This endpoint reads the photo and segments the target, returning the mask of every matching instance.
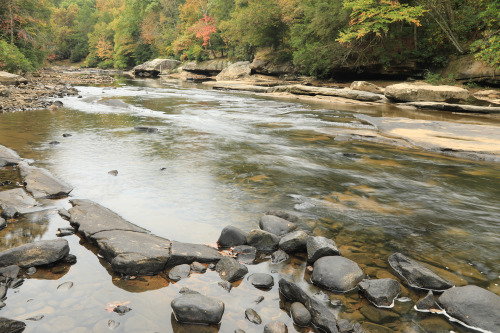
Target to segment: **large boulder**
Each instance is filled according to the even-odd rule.
[[[417,84],[401,83],[392,85],[386,87],[385,92],[385,96],[393,101],[402,102],[415,102],[419,101],[430,102],[446,102],[450,103],[467,100],[470,96],[469,91],[463,88],[452,86],[435,86],[427,84]]]
[[[0,71],[0,84],[7,85],[16,85],[29,83],[27,79],[19,75],[9,73],[4,71]]]
[[[217,75],[223,70],[231,65],[231,61],[227,60],[219,59],[209,60],[201,62],[190,62],[184,65],[183,68],[184,71],[191,72],[196,74],[211,75]]]
[[[0,317],[0,332],[5,333],[19,333],[23,332],[26,326],[27,325],[23,322],[2,317]]]
[[[137,76],[150,76],[155,77],[164,72],[169,72],[178,67],[182,63],[174,59],[162,59],[158,58],[137,66],[132,69],[132,73]]]
[[[306,243],[306,247],[308,256],[307,260],[309,264],[312,264],[322,257],[329,256],[334,256],[341,255],[339,250],[334,241],[325,237],[321,236],[312,236],[307,239]]]
[[[4,146],[0,145],[0,168],[2,167],[16,165],[20,163],[21,159],[18,154],[14,151]]]
[[[365,91],[379,94],[384,93],[384,89],[381,88],[374,84],[364,81],[355,81],[351,84],[350,89],[355,90]]]
[[[217,324],[220,322],[224,312],[224,303],[213,298],[198,294],[185,294],[173,300],[171,304],[176,320],[182,323],[205,324],[211,325],[212,324]]]
[[[172,242],[170,250],[171,254],[168,264],[168,266],[173,266],[181,264],[190,264],[196,261],[202,263],[215,263],[219,261],[223,256],[215,249],[205,245],[200,244],[196,244],[177,242]]]
[[[275,62],[276,58],[274,56],[261,53],[256,55],[256,56],[250,66],[252,73],[259,74],[275,76],[279,76],[289,74],[293,74],[295,71],[293,64],[290,62]]]
[[[327,256],[319,259],[314,263],[312,277],[311,279],[314,284],[326,289],[339,292],[346,292],[353,289],[364,279],[365,275],[359,266],[354,262],[346,258],[338,256]]]
[[[59,238],[59,239],[39,241],[23,245],[7,250],[0,252],[0,267],[3,267],[12,265],[16,265],[23,268],[46,265],[54,263],[58,261],[69,254],[70,249],[67,240]]]
[[[331,88],[325,87],[320,87],[301,85],[288,85],[284,86],[277,86],[270,89],[271,92],[284,92],[299,95],[317,96],[315,95],[337,97],[357,100],[369,102],[375,102],[380,101],[385,97],[381,94],[373,93],[364,91],[348,89]]]
[[[388,278],[382,279],[370,280],[366,279],[361,281],[358,286],[360,290],[365,296],[369,301],[378,307],[392,307],[396,298],[401,292],[401,287],[399,283],[395,280]]]
[[[229,282],[233,282],[239,280],[245,276],[248,272],[248,268],[234,259],[226,256],[219,260],[216,266],[216,270],[221,278],[221,279],[225,280]]]
[[[276,235],[272,233],[262,230],[255,229],[251,230],[247,236],[247,244],[254,247],[259,251],[275,251],[278,247],[280,238]]]
[[[500,332],[500,297],[489,291],[473,285],[461,287],[457,287],[446,290],[437,300],[438,305],[450,316],[469,326],[476,328],[481,329],[485,332]]]
[[[260,218],[259,225],[261,229],[274,234],[280,237],[294,230],[298,227],[295,223],[289,221],[276,216],[270,215],[265,215]]]
[[[445,69],[440,73],[443,77],[447,77],[453,74],[453,78],[457,80],[479,82],[487,84],[497,84],[500,76],[500,69],[497,69],[483,62],[476,60],[472,54],[469,55],[461,56],[451,60]]]
[[[442,291],[454,287],[451,283],[442,278],[425,266],[420,263],[410,259],[400,253],[394,253],[388,259],[390,266],[401,276],[406,280],[411,287],[437,291]]]
[[[242,245],[246,245],[246,239],[247,233],[236,227],[232,226],[226,226],[222,231],[217,243],[221,247],[230,247]]]
[[[301,231],[290,232],[292,233],[287,234],[283,237],[281,239],[279,243],[279,247],[284,251],[288,253],[302,252],[306,252],[306,246],[307,240],[309,236],[305,231],[299,230]]]
[[[39,168],[30,166],[24,162],[19,165],[20,172],[26,184],[26,190],[32,194],[36,198],[60,198],[67,197],[69,193],[74,189],[71,186],[62,181],[57,179],[46,170]]]
[[[240,61],[242,62],[237,62],[229,66],[221,71],[216,77],[216,81],[231,81],[250,77],[251,72],[250,63],[247,61]]]
[[[18,212],[22,214],[27,213],[34,210],[34,206],[38,205],[38,202],[30,196],[21,188],[17,188],[9,190],[0,192],[0,207],[2,210],[11,207],[15,208]]]

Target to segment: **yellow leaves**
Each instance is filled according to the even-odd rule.
[[[98,40],[97,43],[96,48],[96,52],[99,57],[105,60],[112,59],[113,55],[113,45],[110,41],[105,38],[101,36]]]

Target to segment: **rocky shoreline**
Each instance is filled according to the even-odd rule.
[[[296,283],[293,272],[280,275],[277,282],[272,274],[264,273],[248,274],[248,267],[258,259],[269,255],[273,264],[285,261],[292,255],[301,254],[308,265],[306,269],[311,275],[311,283],[326,291],[341,293],[356,290],[376,308],[391,308],[395,301],[402,302],[402,287],[429,290],[429,294],[415,305],[415,310],[445,315],[467,327],[489,332],[500,332],[500,297],[485,289],[472,285],[458,287],[425,265],[401,253],[394,253],[387,260],[397,278],[373,278],[354,261],[344,258],[333,239],[311,235],[305,230],[300,230],[301,218],[280,210],[269,211],[261,217],[255,229],[246,231],[230,225],[222,229],[216,248],[205,245],[176,242],[156,236],[92,201],[81,199],[70,199],[71,209],[58,211],[67,220],[82,239],[96,245],[100,255],[108,262],[112,270],[124,279],[135,279],[139,276],[160,274],[170,281],[188,279],[192,273],[204,273],[208,269],[217,271],[220,278],[219,285],[228,291],[242,283],[250,283],[256,288],[268,290],[278,282],[279,292],[287,301],[282,305],[298,327],[315,327],[325,332],[336,333],[371,332],[382,326],[338,319],[330,306],[312,296]],[[0,168],[19,168],[21,181],[15,188],[0,192],[1,222],[11,223],[21,215],[40,208],[38,200],[68,197],[72,190],[71,186],[55,178],[46,170],[33,167],[8,148],[0,146]],[[0,306],[6,306],[5,295],[21,286],[24,279],[39,267],[61,263],[74,264],[78,258],[70,254],[68,243],[63,237],[50,240],[33,242],[0,252]],[[179,296],[171,301],[172,314],[180,325],[189,324],[217,325],[224,319],[225,303],[194,290],[182,289]],[[0,332],[23,332],[25,323],[0,317]],[[277,321],[264,323],[264,332],[287,332],[287,324]],[[248,308],[244,315],[251,323],[262,324],[260,316],[254,309]],[[118,306],[113,311],[124,314],[131,310],[125,306]]]

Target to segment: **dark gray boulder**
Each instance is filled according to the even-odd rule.
[[[294,230],[298,227],[295,223],[289,221],[273,215],[265,215],[261,217],[259,223],[259,227],[263,230],[274,234],[280,237]]]
[[[274,234],[263,230],[253,229],[247,236],[247,244],[254,247],[259,251],[275,251],[278,247],[280,238]]]
[[[296,284],[282,278],[279,282],[279,290],[283,296],[293,302],[299,302],[303,304],[311,314],[312,319],[312,323],[325,332],[330,333],[338,333],[336,317],[334,313],[324,304],[309,295]]]
[[[11,166],[19,164],[21,161],[21,159],[18,154],[14,151],[4,146],[0,145],[0,167]]]
[[[274,252],[273,252],[271,256],[271,263],[274,264],[278,264],[285,261],[289,259],[289,255],[285,252],[282,250],[278,250]]]
[[[359,266],[354,262],[346,258],[338,256],[327,256],[319,259],[315,262],[313,267],[312,282],[321,287],[330,290],[340,292],[346,292],[356,287],[360,281],[364,279],[365,275]]]
[[[254,286],[258,288],[262,288],[269,289],[274,285],[274,279],[271,275],[264,273],[253,273],[255,274],[251,274],[248,278],[248,281]]]
[[[372,280],[365,279],[361,281],[358,285],[361,293],[373,304],[378,307],[392,307],[394,304],[394,299],[398,297],[401,292],[401,287],[399,283],[395,280],[388,278],[384,279],[380,279]]]
[[[322,257],[329,256],[340,256],[340,252],[333,240],[320,236],[312,236],[307,239],[306,244],[307,252],[308,256],[308,260],[307,260],[309,264],[313,264],[317,260]]]
[[[265,325],[263,333],[288,333],[288,329],[286,325],[282,322],[278,321],[274,321]]]
[[[216,266],[216,270],[221,278],[221,279],[225,280],[229,282],[233,282],[238,280],[244,277],[248,272],[248,268],[234,259],[230,257],[224,257],[220,259]]]
[[[169,261],[168,266],[183,264],[190,264],[196,261],[202,263],[215,263],[219,261],[223,256],[215,249],[201,244],[196,244],[176,242],[172,242],[171,247],[171,256]]]
[[[256,258],[257,254],[257,249],[254,247],[246,245],[241,245],[233,248],[233,254],[236,255],[237,260],[245,264],[253,264]]]
[[[473,285],[461,287],[457,287],[446,290],[437,300],[438,305],[451,317],[469,326],[491,332],[500,332],[500,296],[484,289]]]
[[[7,227],[7,223],[5,219],[1,218],[0,219],[0,230],[1,230]]]
[[[24,162],[19,164],[20,173],[24,180],[26,190],[32,194],[34,198],[63,198],[68,196],[73,189],[71,186],[62,181],[57,179],[51,174],[47,170],[30,166]]]
[[[226,226],[221,232],[221,234],[217,242],[220,247],[231,247],[241,245],[246,245],[246,239],[247,233],[236,227],[232,226]]]
[[[279,243],[279,247],[284,251],[288,253],[305,252],[306,248],[307,240],[309,236],[305,231],[298,231],[292,232],[282,237]]]
[[[39,204],[38,202],[30,196],[21,188],[17,188],[9,190],[0,192],[0,208],[4,209],[8,207],[14,207],[18,212],[22,214],[30,212],[34,210],[33,207]]]
[[[245,316],[247,320],[255,324],[260,325],[262,322],[262,320],[258,313],[254,310],[250,308],[245,310]]]
[[[52,240],[39,241],[23,245],[7,250],[0,252],[0,267],[15,265],[24,268],[51,264],[61,259],[69,253],[69,247],[68,242],[64,239],[56,239]]]
[[[20,321],[8,319],[3,317],[0,317],[0,332],[5,333],[19,333],[23,332],[26,326],[26,324]]]
[[[298,216],[282,210],[272,210],[267,212],[266,211],[265,215],[273,215],[281,218],[294,223],[300,222]]]
[[[173,300],[171,304],[176,320],[182,323],[207,324],[217,324],[220,322],[224,312],[224,303],[213,298],[198,294],[186,294]]]
[[[310,325],[312,318],[310,313],[307,309],[302,303],[298,302],[294,302],[291,306],[290,311],[291,316],[295,324],[301,327],[305,327]]]
[[[434,299],[434,295],[432,291],[429,291],[428,293],[423,299],[419,300],[415,306],[416,311],[421,311],[426,312],[436,307],[436,304]]]
[[[205,273],[207,269],[208,268],[204,265],[200,263],[195,261],[196,262],[191,263],[190,267],[192,272],[197,273]]]
[[[398,274],[404,278],[411,287],[437,291],[442,291],[453,287],[453,284],[442,278],[425,266],[418,262],[408,258],[400,253],[393,253],[388,260],[390,265]]]
[[[181,280],[182,279],[189,277],[191,268],[190,269],[190,265],[186,264],[182,264],[174,267],[169,271],[168,275],[169,279],[176,282]]]
[[[9,206],[2,209],[0,216],[5,219],[11,219],[15,218],[19,216],[19,211],[13,206]]]

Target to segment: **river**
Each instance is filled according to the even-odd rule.
[[[357,262],[371,278],[391,277],[395,274],[387,264],[387,257],[397,251],[432,266],[440,274],[458,285],[475,284],[500,295],[500,168],[498,162],[473,161],[444,155],[414,146],[394,137],[368,141],[356,139],[356,135],[376,139],[382,137],[370,118],[403,122],[460,125],[478,132],[499,130],[500,123],[496,120],[369,107],[343,106],[205,89],[200,85],[184,85],[156,80],[120,80],[112,87],[77,87],[83,98],[69,97],[62,99],[65,107],[55,111],[47,110],[0,114],[0,144],[7,146],[74,186],[72,197],[92,199],[155,234],[173,240],[206,244],[215,243],[224,225],[235,225],[247,231],[258,227],[258,218],[271,208],[295,212],[301,218],[300,227],[314,234],[334,239],[344,256]],[[73,266],[40,269],[17,290],[8,294],[1,316],[22,320],[43,315],[41,320],[28,320],[26,332],[110,332],[109,326],[120,324],[114,332],[232,332],[238,328],[251,332],[261,332],[265,323],[277,318],[287,323],[290,332],[313,332],[311,328],[296,328],[285,311],[277,289],[279,276],[292,277],[313,294],[321,291],[310,284],[303,256],[292,257],[287,263],[272,265],[267,257],[248,267],[250,272],[271,272],[277,282],[270,291],[255,289],[245,280],[228,292],[217,285],[219,276],[211,270],[171,284],[162,276],[123,280],[112,274],[94,247],[75,235],[66,238],[79,262]],[[327,292],[316,296],[342,300],[343,306],[330,306],[340,317],[359,321],[374,332],[469,332],[464,328],[447,321],[445,317],[426,313],[418,313],[410,307],[426,293],[403,286],[403,296],[411,298],[412,302],[397,302],[393,310],[376,310],[355,291],[341,296]],[[191,327],[178,324],[171,314],[170,302],[182,287],[188,287],[223,300],[227,309],[219,327]],[[0,232],[0,250],[39,239],[54,239],[57,228],[69,226],[57,213],[57,208],[72,206],[64,199],[45,203],[49,209],[23,217]],[[251,307],[260,314],[264,324],[256,326],[245,319],[244,310]],[[115,302],[124,302],[133,310],[123,316],[106,310]],[[158,127],[159,133],[146,133],[133,130],[138,125]],[[16,171],[3,170],[0,178],[12,176]],[[74,282],[71,289],[56,287],[68,281]],[[258,304],[253,301],[263,295],[265,300]],[[107,174],[111,170],[118,170],[118,176]]]

